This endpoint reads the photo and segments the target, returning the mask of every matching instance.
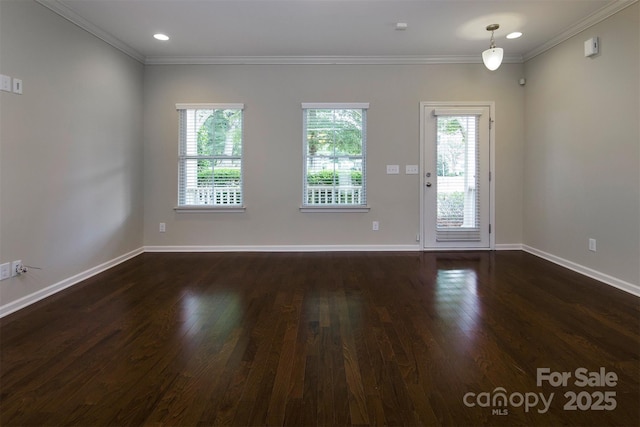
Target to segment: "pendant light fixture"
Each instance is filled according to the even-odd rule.
[[[496,48],[494,37],[494,31],[499,28],[499,24],[491,24],[486,27],[486,31],[491,31],[490,47],[482,53],[482,56],[484,64],[488,69],[492,71],[497,69],[501,65],[503,57],[503,48]]]

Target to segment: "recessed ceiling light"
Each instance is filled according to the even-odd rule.
[[[512,32],[505,37],[508,39],[516,39],[522,36],[522,33],[520,32]]]
[[[168,41],[169,39],[170,38],[166,35],[161,33],[154,34],[154,38],[161,41]]]

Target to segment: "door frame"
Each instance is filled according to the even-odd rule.
[[[494,169],[495,161],[495,101],[421,101],[420,106],[420,194],[420,251],[447,251],[470,250],[495,250],[495,235],[496,231],[495,216],[495,181],[496,177]],[[425,222],[425,166],[426,140],[427,136],[425,133],[425,112],[437,108],[451,108],[453,107],[465,108],[482,107],[488,107],[490,112],[489,143],[489,171],[490,175],[489,190],[489,222],[490,226],[489,241],[489,249],[468,247],[452,248],[425,248],[424,244]]]

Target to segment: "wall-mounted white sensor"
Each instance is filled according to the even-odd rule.
[[[599,52],[599,38],[597,37],[592,37],[584,42],[584,56],[586,57],[590,57],[598,54]]]
[[[399,31],[403,31],[407,29],[408,28],[408,24],[404,22],[397,22],[395,28],[395,29]]]
[[[524,86],[525,86],[526,82],[526,79],[524,78],[520,78],[519,81],[519,85]]]

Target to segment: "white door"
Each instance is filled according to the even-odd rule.
[[[490,230],[492,207],[490,168],[491,104],[447,104],[421,103],[422,155],[422,240],[424,249],[491,249],[493,245]]]

